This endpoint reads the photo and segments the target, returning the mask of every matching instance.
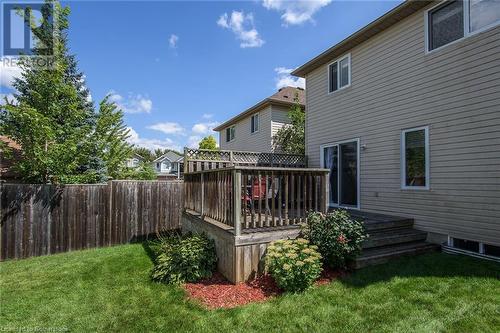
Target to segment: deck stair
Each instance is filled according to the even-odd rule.
[[[391,259],[434,251],[440,248],[438,245],[426,242],[427,233],[413,228],[414,221],[412,219],[365,212],[351,211],[351,215],[355,218],[364,220],[366,230],[370,237],[364,242],[362,254],[356,260],[354,264],[354,268],[361,268],[367,266],[385,263]]]

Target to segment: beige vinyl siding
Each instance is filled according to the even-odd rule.
[[[467,38],[430,53],[425,54],[424,15],[423,9],[351,50],[352,86],[328,95],[327,65],[320,67],[307,75],[306,106],[306,149],[311,167],[320,167],[320,145],[358,138],[361,146],[366,145],[366,149],[360,151],[360,206],[362,210],[396,214],[415,218],[417,229],[500,245],[500,26]],[[400,178],[400,145],[401,129],[429,126],[430,150],[430,190],[402,190]]]
[[[220,138],[220,146],[222,150],[238,150],[243,151],[266,152],[271,152],[272,148],[271,143],[271,106],[268,106],[259,111],[259,131],[251,134],[251,115],[239,121],[235,125],[235,139],[230,142],[226,142],[226,128],[219,132]]]

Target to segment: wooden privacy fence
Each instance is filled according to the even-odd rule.
[[[184,148],[184,173],[187,173],[213,169],[225,168],[235,166],[283,167],[286,168],[303,168],[307,167],[307,157],[303,155],[258,152],[238,151],[214,150],[209,150]]]
[[[304,222],[309,211],[317,211],[326,212],[328,205],[328,169],[249,167],[236,166],[223,169],[213,169],[184,174],[185,188],[185,208],[201,215],[234,228],[235,235],[240,235],[242,231],[294,225]]]
[[[160,231],[179,228],[183,205],[183,183],[178,181],[112,181],[106,184],[56,186],[52,185],[10,184],[2,183],[1,190],[0,260],[37,256],[68,251],[127,243],[146,238]]]

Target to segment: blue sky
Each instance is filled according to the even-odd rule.
[[[107,93],[113,94],[113,98],[125,112],[125,121],[131,129],[131,142],[150,148],[158,147],[180,149],[187,145],[196,145],[200,138],[211,133],[213,127],[275,92],[278,86],[286,84],[304,84],[286,73],[302,64],[396,6],[402,1],[296,1],[266,0],[256,1],[195,2],[191,1],[77,1],[63,2],[71,7],[69,38],[71,51],[77,55],[80,69],[84,72],[95,103],[99,102]],[[2,72],[2,93],[9,92],[7,71]]]

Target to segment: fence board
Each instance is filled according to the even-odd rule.
[[[152,236],[159,231],[175,229],[179,228],[183,204],[183,183],[179,181],[113,181],[106,184],[76,185],[57,186],[53,185],[13,184],[0,183],[0,260],[24,258],[55,253],[127,243],[144,239]]]

